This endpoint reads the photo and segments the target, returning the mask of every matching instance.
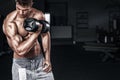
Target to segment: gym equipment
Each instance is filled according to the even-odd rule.
[[[45,33],[49,31],[50,29],[50,25],[47,21],[43,20],[38,20],[34,18],[28,18],[24,20],[24,24],[23,25],[25,29],[26,30],[30,32],[36,32],[37,31],[40,24],[42,24],[43,28],[42,26],[42,30],[41,33]]]
[[[110,58],[115,59],[113,60],[118,60],[120,59],[116,57],[115,54],[116,53],[118,52],[119,48],[119,47],[115,45],[117,44],[112,44],[98,43],[90,42],[86,42],[84,46],[83,44],[83,48],[87,51],[97,51],[102,52],[102,55],[104,52],[104,57],[102,58],[102,62],[104,62],[108,60]]]

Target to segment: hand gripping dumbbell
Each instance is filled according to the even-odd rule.
[[[47,21],[43,20],[38,20],[34,18],[28,18],[24,20],[24,24],[23,25],[26,31],[32,32],[36,32],[40,26],[38,25],[42,24],[42,29],[41,33],[45,33],[49,31],[50,29],[50,25]]]

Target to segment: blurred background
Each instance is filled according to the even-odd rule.
[[[34,1],[34,3],[33,7],[38,9],[42,11],[45,15],[48,22],[50,22],[51,42],[51,58],[55,80],[120,80],[119,73],[120,75],[120,21],[120,1],[118,0],[32,0]],[[0,4],[0,31],[0,69],[0,80],[11,80],[11,76],[12,56],[12,52],[9,47],[7,43],[5,35],[3,34],[2,27],[3,21],[7,14],[14,10],[15,8],[15,1],[13,0],[3,0]]]

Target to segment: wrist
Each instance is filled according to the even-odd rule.
[[[50,59],[46,59],[44,60],[50,62]]]
[[[50,57],[46,56],[45,55],[45,60],[48,61],[50,61]]]

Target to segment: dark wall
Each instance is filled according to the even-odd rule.
[[[4,0],[0,2],[0,14],[3,14],[1,15],[6,16],[7,14],[15,9],[15,5],[13,4],[15,4],[14,0]]]
[[[110,21],[109,21],[110,19],[109,14],[110,10],[116,6],[118,6],[119,8],[120,2],[119,0],[46,0],[46,2],[49,3],[44,6],[48,6],[45,10],[47,10],[51,7],[48,7],[53,4],[54,6],[54,3],[61,4],[61,3],[65,3],[67,6],[67,10],[66,10],[67,15],[61,19],[61,14],[63,17],[63,13],[65,12],[63,12],[66,7],[63,7],[62,10],[60,6],[60,8],[57,8],[57,6],[51,9],[54,9],[52,10],[50,9],[50,13],[54,13],[54,15],[57,14],[57,19],[53,17],[52,19],[53,25],[53,26],[57,25],[55,24],[58,23],[57,26],[72,26],[73,28],[73,40],[78,41],[82,38],[78,38],[82,36],[79,36],[84,34],[80,32],[81,30],[79,29],[78,31],[77,26],[77,16],[76,16],[77,14],[75,13],[80,12],[87,12],[88,14],[88,20],[87,27],[83,27],[86,28],[92,28],[96,29],[96,27],[102,28],[107,31],[109,30],[110,26]],[[64,20],[66,19],[67,17],[67,24],[61,23],[62,21],[66,22]],[[90,35],[88,33],[86,37]],[[94,37],[93,34],[92,36]],[[79,28],[81,28],[80,26]],[[55,34],[57,34],[56,32]],[[97,40],[96,38],[95,40]],[[62,34],[62,31],[61,32]]]
[[[96,27],[94,26],[99,25],[101,27],[106,27],[107,29],[108,25],[108,12],[106,8],[108,6],[106,5],[113,4],[118,1],[119,3],[120,1],[118,0],[113,0],[115,1],[109,0],[98,0],[100,1],[96,0],[34,0],[34,5],[32,6],[38,9],[43,11],[44,13],[45,7],[48,5],[45,5],[45,2],[65,2],[69,3],[67,4],[68,8],[67,6],[68,12],[68,16],[66,16],[68,21],[67,22],[68,25],[72,25],[76,26],[76,11],[86,11],[88,12],[89,24],[90,29],[92,27]],[[13,0],[3,0],[0,4],[1,5],[0,8],[0,13],[5,16],[10,12],[15,9],[15,1]],[[62,14],[62,13],[63,12],[59,13]]]
[[[92,28],[97,26],[95,25],[97,25],[101,27],[106,27],[107,29],[108,25],[108,18],[109,20],[108,13],[108,9],[106,7],[109,5],[115,4],[120,2],[119,0],[98,0],[100,1],[96,0],[47,0],[47,2],[67,2],[68,4],[68,16],[65,17],[68,17],[68,25],[72,25],[76,26],[76,12],[79,11],[84,11],[88,12],[89,25],[88,27]],[[62,13],[61,11],[60,15]]]
[[[67,4],[68,8],[67,6],[68,11],[67,11],[68,16],[66,16],[68,21],[67,22],[68,25],[72,25],[76,26],[76,11],[86,11],[88,12],[89,24],[90,29],[92,27],[96,27],[94,26],[99,25],[101,27],[108,27],[108,12],[106,8],[107,6],[111,4],[118,3],[120,2],[119,0],[113,0],[115,1],[109,0],[98,0],[100,1],[96,0],[34,0],[34,5],[32,6],[43,11],[44,13],[45,7],[48,5],[45,5],[45,2],[65,2],[69,3]],[[15,9],[15,1],[13,0],[3,0],[0,4],[0,14],[4,15],[5,16],[10,12]],[[62,14],[62,13],[63,12],[59,13]]]
[[[71,22],[75,22],[76,18],[76,11],[84,11],[88,12],[88,20],[89,26],[87,27],[95,27],[97,25],[104,27],[107,27],[108,25],[108,18],[107,14],[108,14],[105,8],[107,4],[108,3],[103,0],[98,0],[100,1],[96,0],[80,0],[74,1],[72,0],[68,3],[70,4],[69,7],[70,5],[69,11],[70,15],[69,16],[69,20],[68,18],[69,22],[68,21],[69,25]],[[71,15],[73,17],[71,20]],[[74,24],[75,26],[75,23]]]

